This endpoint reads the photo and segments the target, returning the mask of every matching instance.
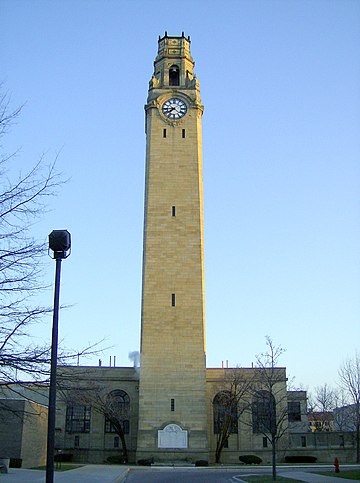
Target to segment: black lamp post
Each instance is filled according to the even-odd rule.
[[[58,338],[58,320],[59,306],[60,284],[61,261],[70,255],[71,243],[71,234],[66,230],[53,230],[49,236],[49,255],[56,260],[56,269],[54,295],[53,321],[52,332],[51,355],[50,385],[49,390],[48,422],[47,447],[46,483],[53,483],[54,479],[54,457],[55,435],[55,422],[56,400],[56,380],[57,360]]]

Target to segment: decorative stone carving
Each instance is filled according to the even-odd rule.
[[[158,430],[158,448],[169,449],[186,449],[188,446],[188,431],[184,430],[179,426],[175,424],[169,424],[162,430]]]
[[[155,88],[157,88],[160,84],[160,80],[155,77],[157,76],[153,75],[149,83],[149,87],[150,89]]]

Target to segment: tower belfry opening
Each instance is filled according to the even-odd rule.
[[[178,66],[176,65],[172,65],[169,70],[169,85],[172,86],[179,86],[180,76],[180,71]]]

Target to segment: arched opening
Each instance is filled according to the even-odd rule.
[[[118,429],[120,425],[124,434],[129,434],[130,404],[130,399],[128,395],[125,391],[121,390],[114,390],[108,394],[106,401],[105,416],[105,433],[117,433]]]
[[[180,80],[180,70],[178,66],[176,65],[172,65],[169,69],[169,85],[172,86],[179,86]]]
[[[230,391],[221,391],[214,396],[213,403],[213,414],[214,434],[218,434],[222,432],[234,433],[238,433],[238,428],[237,405],[236,400],[232,396]]]

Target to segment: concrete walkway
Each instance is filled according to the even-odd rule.
[[[77,469],[61,472],[55,472],[54,477],[55,483],[122,483],[126,478],[128,471],[128,467],[123,467],[107,465],[87,465]],[[46,474],[45,471],[40,470],[18,469],[14,469],[10,468],[8,474],[0,474],[0,483],[44,483]]]
[[[301,481],[301,482],[318,483],[340,483],[348,481],[354,482],[354,480],[329,476],[320,475],[315,473],[310,473],[303,471],[289,471],[285,472],[279,471],[278,475],[283,477]]]

